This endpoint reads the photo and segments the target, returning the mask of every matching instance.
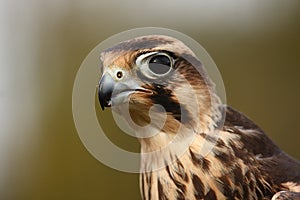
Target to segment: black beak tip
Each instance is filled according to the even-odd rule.
[[[101,108],[104,112],[105,108],[106,107],[111,107],[111,102],[110,104],[111,100],[109,99],[105,100],[100,100],[99,99]]]
[[[101,103],[100,103],[102,111],[106,110],[105,109],[105,106]]]
[[[99,83],[98,90],[98,97],[102,111],[103,110],[106,108],[104,107],[111,107],[111,100],[112,94],[114,87],[115,82],[114,81],[111,77],[110,75],[105,74],[101,79]]]
[[[111,107],[111,92],[105,93],[102,92],[104,91],[99,89],[98,92],[98,99],[102,110],[104,111],[105,109],[105,107]]]
[[[100,91],[99,89],[98,94],[98,99],[102,110],[104,111],[106,106],[107,108],[108,106],[108,105],[107,101],[105,97]]]

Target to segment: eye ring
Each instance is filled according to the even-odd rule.
[[[138,72],[146,78],[151,79],[155,79],[166,76],[167,75],[171,72],[174,67],[174,65],[175,61],[173,57],[168,54],[169,53],[158,51],[151,51],[153,52],[149,52],[143,53],[138,55],[136,59],[135,64],[138,68]],[[165,60],[167,60],[168,61],[166,66],[163,67],[165,70],[158,73],[154,70],[153,69],[155,66],[148,67],[150,66],[149,64],[150,60],[152,63],[154,59],[158,57],[156,56],[163,56]],[[166,62],[162,62],[161,64],[166,64]],[[158,68],[159,70],[159,65]]]
[[[148,68],[151,73],[156,76],[163,76],[167,74],[172,70],[173,64],[173,60],[168,54],[164,53],[157,53],[148,57],[147,62]]]

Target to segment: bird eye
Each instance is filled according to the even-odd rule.
[[[122,71],[118,71],[116,75],[118,79],[120,79],[124,76],[123,75]]]
[[[164,54],[159,54],[152,57],[151,57],[148,63],[149,70],[153,73],[157,75],[164,75],[168,73],[171,70],[172,66],[172,61],[170,57]]]

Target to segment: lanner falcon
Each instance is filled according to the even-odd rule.
[[[103,66],[103,74],[99,83],[98,95],[102,110],[106,107],[117,107],[127,103],[131,119],[137,126],[149,128],[157,133],[149,136],[139,137],[142,155],[154,152],[155,154],[141,159],[141,167],[145,168],[140,175],[140,189],[143,200],[186,200],[204,199],[208,200],[221,199],[300,199],[300,163],[279,149],[269,138],[262,129],[243,114],[222,103],[216,92],[214,84],[208,76],[204,67],[192,51],[182,42],[169,36],[153,35],[135,38],[118,44],[103,51],[101,55]],[[187,144],[186,141],[192,131],[194,137],[181,154],[176,150]],[[175,147],[163,152],[170,143],[175,143]],[[211,148],[203,154],[204,145]],[[166,163],[156,168],[156,163]],[[156,123],[165,122],[160,128]],[[164,108],[158,107],[150,108],[154,105],[160,105]],[[139,131],[140,136],[145,133]],[[128,116],[124,117],[128,120]]]

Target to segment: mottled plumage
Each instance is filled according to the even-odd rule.
[[[119,108],[128,101],[130,114],[134,123],[142,127],[150,124],[150,129],[158,133],[149,137],[139,138],[142,153],[140,183],[142,198],[146,200],[166,199],[187,199],[191,200],[202,199],[300,199],[300,163],[287,155],[277,147],[259,127],[244,115],[228,106],[222,104],[215,91],[214,84],[208,76],[203,66],[191,50],[181,42],[173,38],[165,36],[146,36],[120,43],[104,51],[101,56],[104,68],[104,73],[99,84],[99,99],[102,109],[112,106],[122,113]],[[150,120],[149,109],[156,104],[162,105],[165,109],[154,108]],[[191,133],[195,135],[183,152],[179,153],[189,140]],[[162,119],[166,119],[163,127],[158,126]],[[175,143],[174,147],[164,148],[171,143]],[[137,130],[138,134],[149,134]]]

